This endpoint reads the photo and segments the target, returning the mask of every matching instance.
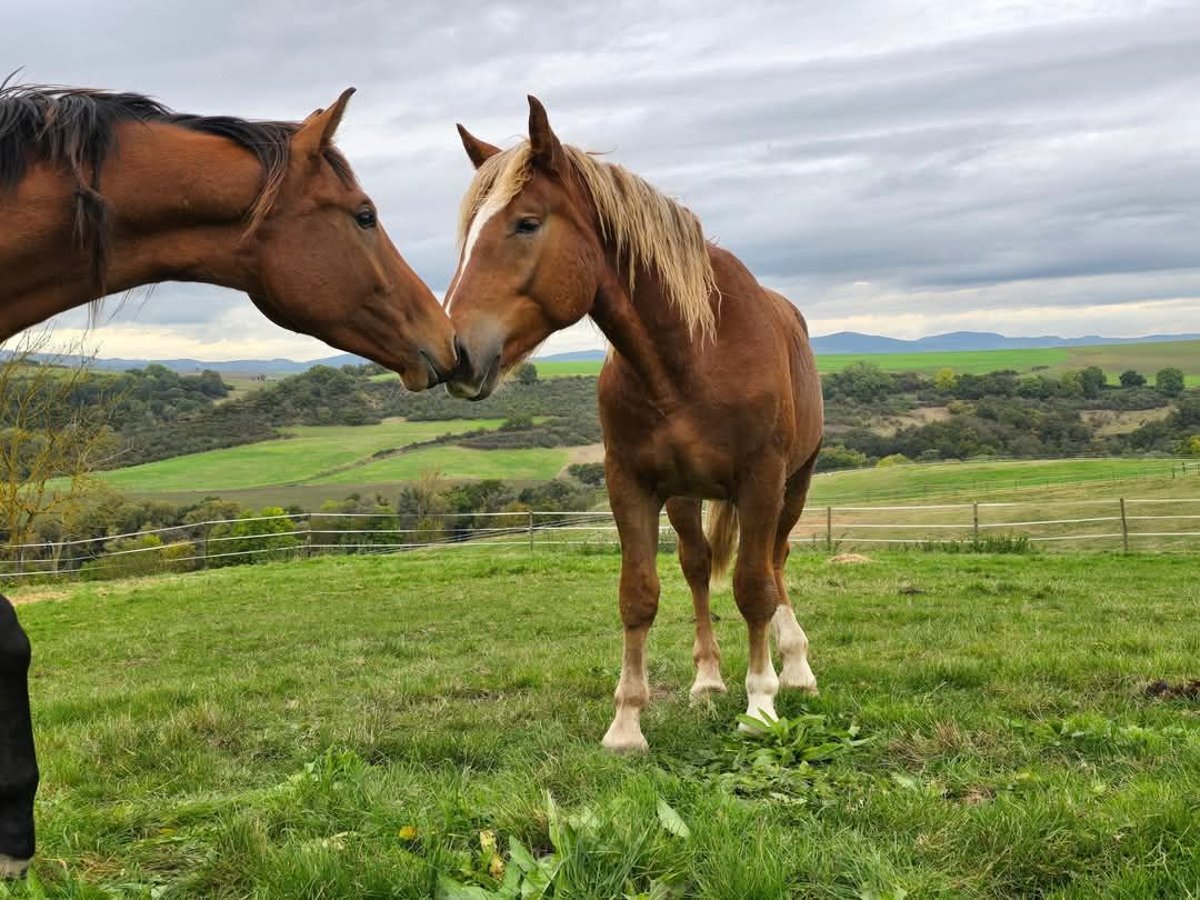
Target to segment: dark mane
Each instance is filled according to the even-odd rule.
[[[0,84],[0,193],[13,189],[24,178],[32,162],[46,162],[62,167],[75,181],[75,225],[77,241],[91,254],[97,286],[103,289],[107,254],[107,207],[101,192],[101,176],[104,163],[114,145],[115,127],[122,122],[160,123],[225,138],[254,154],[264,173],[259,194],[249,212],[250,222],[258,221],[269,211],[286,175],[291,138],[299,128],[299,122],[253,121],[227,116],[203,116],[177,113],[151,98],[138,94],[52,86],[10,84],[4,80]],[[355,183],[349,165],[337,151],[328,147],[324,156],[345,184]]]

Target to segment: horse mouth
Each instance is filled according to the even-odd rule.
[[[493,393],[498,382],[500,374],[500,356],[497,354],[482,375],[476,378],[464,378],[452,376],[446,380],[446,386],[448,393],[457,398],[472,401],[484,400]]]

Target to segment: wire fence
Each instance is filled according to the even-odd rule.
[[[514,511],[510,512],[399,516],[393,513],[343,513],[321,512],[220,519],[91,538],[6,546],[0,556],[0,584],[66,578],[95,579],[205,569],[270,560],[298,559],[322,555],[395,553],[424,548],[468,548],[523,547],[529,550],[564,548],[612,552],[620,545],[611,512]],[[792,542],[828,551],[888,547],[939,549],[1008,550],[1033,546],[1048,550],[1200,551],[1200,498],[1123,499],[1038,502],[968,502],[914,505],[862,505],[816,506],[806,509],[792,532]],[[660,546],[673,550],[676,536],[664,517],[660,526]]]

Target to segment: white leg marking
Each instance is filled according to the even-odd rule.
[[[807,659],[808,640],[803,630],[796,619],[793,609],[789,605],[781,603],[777,608],[772,621],[772,625],[783,664],[780,676],[781,688],[798,690],[810,693],[817,694],[817,681]]]
[[[644,652],[645,643],[649,627],[625,632],[621,674],[615,694],[616,710],[614,719],[602,741],[602,746],[609,750],[619,752],[647,752],[649,748],[640,728],[640,714],[649,697],[649,689]]]
[[[19,878],[26,872],[30,863],[30,859],[19,859],[0,853],[0,879]]]
[[[776,717],[774,700],[779,688],[779,680],[775,672],[771,657],[767,630],[766,626],[750,631],[750,657],[746,679],[747,705],[747,715],[753,718]],[[753,730],[742,724],[739,730]]]
[[[691,702],[694,704],[705,699],[706,695],[711,692],[725,693],[727,689],[720,674],[720,656],[710,624],[705,635],[699,627],[694,646],[693,657],[696,668],[696,676],[690,691]]]

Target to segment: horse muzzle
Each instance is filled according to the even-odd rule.
[[[480,353],[480,348],[470,348],[467,343],[456,337],[455,344],[458,356],[458,362],[455,369],[445,380],[448,393],[457,398],[475,401],[484,399],[491,395],[499,379],[501,364],[501,349],[498,345],[485,347]]]

